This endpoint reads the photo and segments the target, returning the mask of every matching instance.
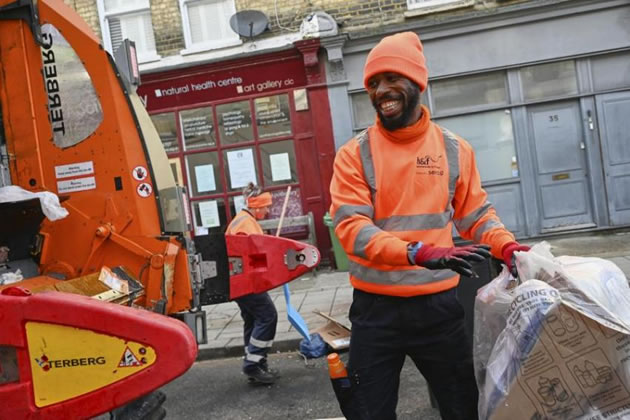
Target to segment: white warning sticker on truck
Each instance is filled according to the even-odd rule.
[[[86,177],[82,178],[64,181],[58,181],[57,184],[58,194],[75,192],[87,190],[95,189],[96,187],[95,177]]]
[[[57,179],[72,177],[76,176],[93,174],[94,170],[93,161],[88,161],[86,162],[81,162],[63,165],[55,166],[55,173]]]

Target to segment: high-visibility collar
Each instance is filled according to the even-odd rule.
[[[385,129],[377,115],[376,122],[376,126],[382,136],[393,142],[400,143],[409,143],[415,141],[423,137],[424,133],[428,130],[430,123],[430,112],[426,106],[422,105],[422,114],[419,120],[409,126],[392,131]]]

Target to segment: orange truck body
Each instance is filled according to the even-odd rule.
[[[10,265],[29,269],[23,280],[3,286],[0,276],[0,310],[0,335],[0,396],[9,396],[22,405],[0,411],[0,417],[10,411],[28,413],[28,418],[70,418],[78,400],[87,413],[95,413],[127,402],[139,394],[139,390],[128,391],[124,400],[113,398],[101,407],[92,406],[101,388],[55,397],[55,405],[38,404],[20,392],[36,384],[40,370],[30,349],[52,341],[44,332],[38,340],[28,340],[27,321],[52,324],[51,332],[62,348],[67,344],[64,334],[82,328],[121,340],[138,340],[139,345],[152,344],[158,353],[181,354],[164,344],[168,336],[160,337],[160,316],[124,307],[125,316],[139,325],[116,332],[117,324],[98,318],[99,314],[123,313],[108,307],[90,308],[90,298],[46,295],[27,298],[33,293],[51,290],[81,294],[118,303],[132,304],[159,314],[178,316],[194,331],[197,343],[205,341],[205,316],[200,307],[276,288],[315,267],[320,258],[317,248],[293,240],[265,235],[236,236],[220,235],[204,237],[199,254],[190,236],[191,221],[184,189],[175,182],[162,142],[134,88],[84,21],[61,0],[0,0],[0,275]],[[3,200],[3,186],[28,193],[54,192],[68,214],[54,221],[44,217],[38,199]],[[101,273],[121,273],[141,291],[110,299],[113,290],[102,291]],[[172,374],[150,383],[152,389],[186,370],[197,353],[191,336],[184,333],[188,357]],[[155,343],[147,342],[141,325],[155,326]],[[2,374],[2,364],[22,373],[13,377]],[[71,345],[72,357],[81,359],[83,348]],[[56,388],[43,386],[39,395],[58,392]],[[92,313],[89,324],[75,312]],[[122,386],[116,381],[110,389],[115,395]],[[58,303],[62,309],[54,310],[46,302]],[[133,321],[146,314],[147,322]],[[12,277],[21,270],[10,268]]]
[[[80,59],[90,79],[98,102],[86,103],[65,103],[59,87],[62,82],[63,58],[55,55],[55,39],[49,32],[42,35],[42,46],[38,45],[27,21],[20,19],[4,20],[0,25],[0,89],[4,126],[12,183],[28,190],[57,192],[64,200],[64,192],[58,192],[59,182],[65,182],[69,191],[73,188],[92,188],[78,192],[69,192],[63,206],[70,211],[66,218],[53,222],[45,220],[40,231],[43,241],[38,257],[42,276],[52,274],[69,280],[98,270],[104,265],[124,266],[136,275],[142,273],[145,294],[139,305],[152,309],[162,301],[165,314],[189,309],[192,295],[186,250],[174,235],[168,235],[159,228],[163,225],[156,195],[160,193],[155,181],[155,161],[148,160],[147,145],[139,126],[137,114],[109,56],[85,22],[69,7],[60,0],[38,1],[39,20],[56,28]],[[57,138],[72,134],[68,116],[75,112],[95,113],[99,102],[103,119],[85,139],[71,147],[60,147]],[[89,176],[59,177],[60,167],[81,163]],[[133,168],[145,168],[148,172],[141,183],[133,177]],[[152,192],[148,196],[137,193],[140,184],[146,184]],[[0,0],[0,7],[15,3],[10,0]],[[72,187],[73,180],[79,187]]]
[[[177,185],[160,138],[135,89],[81,17],[61,0],[0,0],[0,153],[4,147],[7,159],[0,160],[0,175],[3,161],[8,160],[10,183],[30,192],[48,191],[56,194],[69,214],[60,220],[38,222],[28,256],[37,263],[37,275],[26,278],[18,285],[33,291],[48,288],[60,281],[87,278],[105,267],[121,267],[142,286],[143,292],[134,297],[134,304],[161,314],[180,314],[193,309],[199,315],[200,305],[220,302],[277,287],[313,268],[319,261],[319,253],[315,247],[286,239],[269,236],[245,241],[221,235],[205,238],[204,249],[219,250],[208,259],[214,270],[207,270],[190,237],[191,221],[184,188]],[[0,232],[0,241],[13,240]],[[0,223],[15,223],[5,217]],[[261,255],[265,258],[252,258],[250,254]]]

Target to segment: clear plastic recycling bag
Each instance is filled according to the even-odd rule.
[[[475,328],[473,348],[476,376],[479,389],[479,418],[483,420],[522,419],[630,419],[630,287],[622,271],[613,263],[603,259],[562,256],[554,258],[547,243],[541,242],[527,252],[517,252],[516,259],[519,280],[513,278],[505,268],[495,279],[478,291],[475,304]]]

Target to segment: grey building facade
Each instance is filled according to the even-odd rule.
[[[630,0],[583,1],[579,0],[543,0],[521,3],[442,18],[429,17],[406,24],[393,25],[371,33],[336,36],[320,40],[327,53],[327,79],[336,148],[374,121],[374,111],[362,85],[362,70],[368,51],[385,35],[406,30],[417,32],[423,42],[429,70],[429,86],[422,99],[429,108],[434,120],[467,139],[474,146],[483,184],[505,225],[520,238],[587,229],[602,229],[630,226]]]

